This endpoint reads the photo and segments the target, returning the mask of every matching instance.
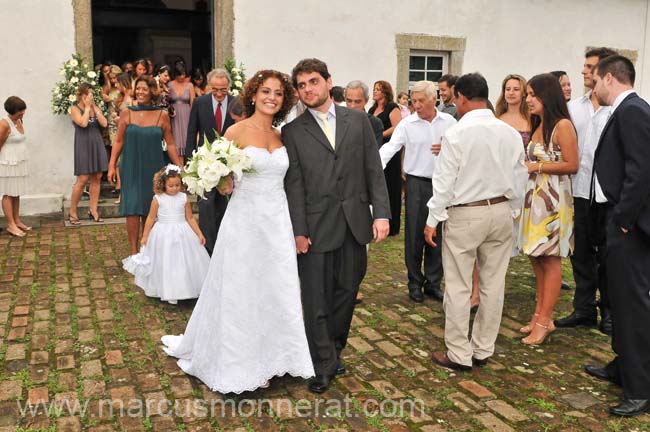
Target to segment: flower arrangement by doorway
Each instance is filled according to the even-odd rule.
[[[57,82],[52,91],[51,108],[54,114],[68,115],[72,106],[77,103],[76,91],[81,82],[85,82],[91,85],[96,105],[101,109],[106,117],[108,114],[108,108],[101,97],[101,89],[98,74],[87,64],[79,54],[74,54],[71,59],[64,63],[59,73],[62,77],[61,81]]]
[[[238,67],[234,57],[225,62],[223,66],[229,73],[231,77],[231,84],[230,93],[234,96],[238,96],[241,92],[243,88],[244,84],[246,80],[243,64],[240,62]]]

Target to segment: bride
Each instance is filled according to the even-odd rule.
[[[183,335],[162,337],[165,353],[178,358],[178,365],[187,373],[200,379],[213,390],[222,393],[239,393],[267,387],[270,379],[287,373],[307,379],[314,374],[303,321],[295,244],[283,182],[289,161],[278,132],[272,126],[281,123],[293,104],[293,89],[287,76],[274,70],[263,70],[256,73],[245,85],[241,99],[248,118],[230,127],[224,137],[235,141],[253,158],[253,172],[242,175],[242,179],[228,185],[219,192],[232,194],[219,231],[209,269],[200,296]]]

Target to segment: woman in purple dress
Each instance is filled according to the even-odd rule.
[[[185,147],[187,136],[187,128],[189,120],[190,109],[195,97],[194,87],[187,79],[186,65],[182,62],[177,62],[174,66],[174,80],[169,82],[169,101],[170,105],[173,109],[172,126],[172,131],[175,142],[177,146],[178,154],[183,164],[185,160]]]

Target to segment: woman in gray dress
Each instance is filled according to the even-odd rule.
[[[105,128],[108,124],[107,120],[99,108],[95,103],[91,86],[87,83],[81,83],[77,91],[77,104],[71,108],[70,115],[75,129],[74,144],[74,174],[78,177],[72,189],[69,217],[70,225],[80,225],[77,208],[86,183],[90,180],[89,192],[90,196],[88,217],[96,222],[102,222],[98,209],[100,186],[102,172],[107,170],[108,162],[100,127]]]

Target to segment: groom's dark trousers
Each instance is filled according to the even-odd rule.
[[[306,333],[316,375],[334,375],[339,355],[345,347],[354,309],[356,294],[366,271],[367,258],[365,245],[373,239],[373,220],[368,206],[372,204],[375,218],[390,219],[388,195],[374,132],[365,113],[336,106],[335,146],[331,144],[309,109],[282,129],[282,139],[288,153],[290,165],[285,178],[285,184],[294,235],[308,237],[311,241],[308,253],[299,256],[298,262]]]
[[[333,375],[341,351],[345,348],[353,314],[357,292],[366,272],[367,258],[366,246],[359,244],[348,229],[342,246],[336,250],[322,253],[312,252],[299,256],[298,261],[302,292],[302,300],[304,315],[311,318],[305,322],[312,358],[317,361],[315,368],[317,374]]]

